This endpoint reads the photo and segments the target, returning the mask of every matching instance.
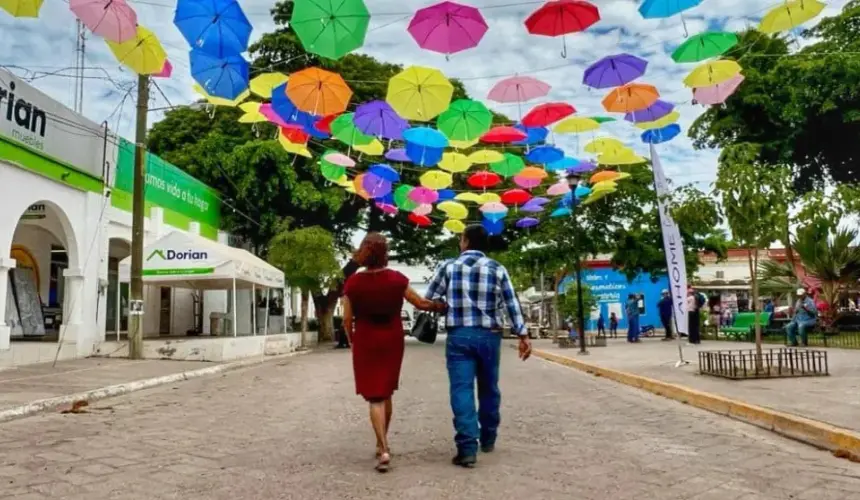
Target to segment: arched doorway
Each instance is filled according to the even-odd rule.
[[[123,238],[110,238],[108,252],[108,284],[106,306],[106,340],[115,340],[119,341],[122,336],[127,336],[128,328],[128,310],[129,284],[120,282],[119,277],[119,262],[128,257],[131,251],[130,241]]]

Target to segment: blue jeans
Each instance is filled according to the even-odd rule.
[[[814,327],[816,324],[816,320],[798,321],[797,319],[793,319],[786,327],[786,331],[788,336],[788,342],[792,345],[797,345],[797,334],[799,333],[802,345],[807,345],[808,341],[807,330]]]
[[[631,342],[639,339],[640,333],[639,316],[628,316],[628,329],[627,340]]]
[[[454,417],[453,422],[456,433],[455,440],[459,455],[472,456],[477,454],[479,439],[482,446],[491,446],[495,444],[500,418],[501,393],[498,386],[501,343],[501,335],[484,328],[461,327],[448,330],[446,346],[446,361],[450,385],[450,403]],[[475,409],[475,382],[477,378],[479,410]]]

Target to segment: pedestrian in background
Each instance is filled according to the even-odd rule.
[[[818,310],[813,300],[809,296],[804,288],[798,288],[796,292],[797,296],[797,301],[794,310],[794,316],[790,323],[786,326],[788,341],[791,346],[798,346],[797,337],[799,333],[801,345],[805,347],[808,345],[808,330],[815,327],[817,322]]]
[[[463,231],[460,241],[461,254],[458,258],[447,261],[438,267],[425,295],[427,299],[444,298],[448,306],[446,321],[447,328],[446,361],[449,378],[450,405],[454,416],[455,438],[457,453],[451,462],[455,465],[471,469],[476,464],[479,445],[482,453],[494,452],[500,421],[501,392],[498,386],[501,349],[501,334],[505,311],[510,319],[512,332],[519,336],[519,358],[525,361],[531,355],[531,346],[520,305],[507,271],[501,264],[485,255],[489,248],[489,235],[482,225],[470,225]],[[477,378],[478,409],[475,408],[475,384]]]
[[[597,322],[597,330],[598,336],[606,336],[605,324],[605,320],[602,311],[599,314]]]
[[[628,328],[627,341],[631,343],[639,342],[639,336],[641,332],[639,324],[639,300],[636,294],[629,294],[626,306],[626,313],[628,317]]]
[[[701,296],[701,294],[697,294],[691,287],[688,290],[687,306],[688,312],[688,343],[696,345],[701,343],[700,336],[701,322],[700,311],[704,301]]]
[[[658,303],[658,311],[660,319],[665,331],[664,341],[668,341],[674,338],[672,325],[673,319],[673,301],[668,290],[662,290],[661,299]]]
[[[617,338],[618,318],[615,312],[611,312],[609,320],[610,326],[610,334],[613,338]]]

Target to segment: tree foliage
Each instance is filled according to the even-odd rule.
[[[565,318],[572,318],[575,323],[579,317],[579,311],[578,296],[575,283],[571,283],[565,291],[559,303],[559,309]],[[583,318],[587,319],[590,315],[592,310],[597,306],[597,300],[590,288],[586,284],[582,284]]]

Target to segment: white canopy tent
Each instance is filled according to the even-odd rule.
[[[245,250],[228,246],[196,235],[178,231],[174,231],[144,247],[142,277],[144,284],[167,287],[177,287],[201,290],[232,290],[232,335],[237,336],[236,305],[236,289],[251,289],[255,298],[258,285],[267,290],[266,313],[267,319],[271,289],[284,289],[285,281],[283,272]],[[130,281],[131,256],[119,263],[119,279],[123,282]],[[256,313],[252,317],[254,334],[256,334]],[[265,326],[265,334],[268,334],[268,320]]]

